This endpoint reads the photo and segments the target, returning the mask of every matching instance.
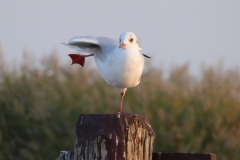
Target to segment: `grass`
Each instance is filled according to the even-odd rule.
[[[120,97],[119,96],[120,90],[114,88],[110,86],[104,81],[96,70],[77,66],[65,65],[61,65],[60,61],[53,54],[38,63],[42,66],[38,67],[29,63],[33,60],[28,59],[17,67],[9,69],[2,55],[0,58],[0,159],[39,160],[57,159],[60,150],[73,150],[75,124],[80,113],[112,113],[118,110]],[[217,153],[217,160],[238,160],[240,157],[240,84],[240,74],[239,70],[234,68],[226,70],[220,67],[207,67],[202,69],[201,76],[197,77],[190,74],[188,65],[173,67],[168,77],[164,77],[162,69],[147,66],[142,78],[140,85],[127,91],[124,101],[124,112],[130,112],[145,113],[147,116],[157,136],[154,146],[154,151],[163,152],[208,152]]]

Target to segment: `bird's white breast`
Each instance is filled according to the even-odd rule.
[[[133,87],[139,84],[140,82],[140,77],[141,77],[144,66],[144,60],[142,54],[138,52],[140,51],[137,49],[127,49],[117,48],[116,50],[109,54],[108,53],[105,61],[100,60],[97,56],[94,56],[95,58],[96,63],[102,76],[108,84],[118,88],[128,88]]]

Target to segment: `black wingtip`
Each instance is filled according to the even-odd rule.
[[[152,58],[144,54],[142,55],[147,58]]]
[[[61,42],[59,42],[63,45],[68,46],[68,44]]]

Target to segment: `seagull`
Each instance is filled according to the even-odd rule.
[[[125,32],[120,35],[119,40],[113,38],[103,37],[84,36],[76,37],[71,38],[67,44],[63,44],[77,50],[84,54],[69,54],[72,60],[72,64],[79,64],[83,67],[85,63],[85,58],[93,56],[100,73],[105,81],[110,85],[120,89],[121,90],[120,95],[120,105],[119,109],[116,113],[123,113],[122,107],[123,101],[127,88],[136,87],[140,82],[141,77],[144,67],[144,57],[151,58],[144,54],[140,53],[141,48],[139,47],[138,40],[134,33],[130,32]]]

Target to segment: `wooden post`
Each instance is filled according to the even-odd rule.
[[[168,153],[154,152],[152,156],[152,160],[216,160],[216,154],[210,153]]]
[[[216,155],[212,153],[166,153],[156,152],[152,153],[153,149],[153,143],[155,139],[155,134],[144,114],[137,114],[124,113],[120,114],[94,114],[86,115],[84,114],[80,115],[76,124],[76,134],[74,148],[74,152],[66,151],[61,151],[59,160],[186,160],[184,159],[193,160],[216,160]]]
[[[73,160],[74,152],[66,151],[60,151],[60,155],[59,159],[62,160]]]
[[[124,113],[120,114],[84,114],[80,115],[76,124],[76,135],[74,149],[74,160],[152,160],[153,143],[155,139],[155,134],[149,122],[144,114],[139,114]]]

